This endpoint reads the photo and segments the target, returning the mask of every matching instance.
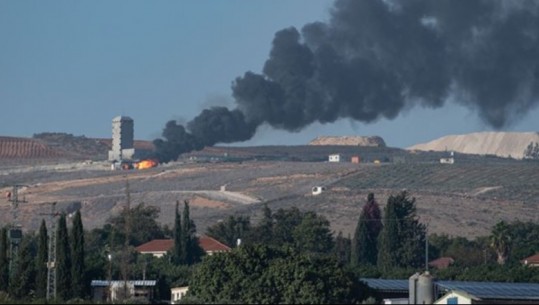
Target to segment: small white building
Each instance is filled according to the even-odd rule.
[[[179,304],[180,300],[185,296],[187,292],[189,287],[187,286],[183,286],[185,287],[175,287],[171,288],[171,304]]]
[[[106,280],[91,280],[92,296],[92,300],[95,302],[112,302],[132,298],[144,299],[151,302],[154,298],[156,284],[157,280],[130,280],[126,281],[120,280],[114,280],[110,281]]]
[[[314,186],[312,189],[312,195],[318,195],[322,193],[322,192],[326,190],[326,188],[322,186]]]
[[[340,156],[341,158],[340,154],[331,154],[333,155],[329,155],[329,160],[327,161],[332,162],[340,162]]]
[[[452,157],[450,158],[441,158],[440,161],[441,164],[454,164],[454,158]]]
[[[435,300],[435,304],[474,304],[481,299],[462,291],[454,290],[446,294],[436,301]]]

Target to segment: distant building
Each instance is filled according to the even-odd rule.
[[[432,267],[439,269],[445,269],[447,268],[454,263],[454,259],[450,257],[440,257],[440,258],[433,260],[429,262],[429,266]]]
[[[118,116],[112,119],[112,147],[109,153],[109,161],[114,161],[129,160],[133,159],[135,153],[134,144],[134,123],[132,118],[125,116]]]
[[[329,162],[340,162],[340,156],[341,158],[340,154],[331,154],[333,155],[329,155]]]
[[[454,158],[452,157],[450,158],[441,158],[440,161],[441,164],[454,164]]]
[[[187,292],[189,287],[187,286],[183,286],[185,287],[175,287],[171,288],[171,304],[179,304],[180,300],[185,296]]]
[[[355,163],[356,164],[360,163],[360,157],[358,156],[352,156],[351,159],[351,163]]]
[[[526,266],[533,267],[539,267],[539,253],[536,253],[536,254],[521,260],[521,263]]]
[[[149,301],[153,301],[155,293],[156,280],[127,280],[129,281],[117,280],[110,281],[104,280],[91,280],[92,296],[92,300],[97,303],[105,302],[109,302],[113,303],[118,300],[135,298],[142,299]]]
[[[144,254],[152,254],[153,256],[158,258],[163,256],[174,247],[174,239],[156,239],[141,245],[135,248],[139,253]],[[208,236],[202,236],[198,238],[200,247],[204,250],[207,255],[211,255],[215,253],[228,252],[232,249],[230,247]]]

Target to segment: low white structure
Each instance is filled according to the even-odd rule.
[[[455,290],[448,293],[441,298],[437,300],[434,304],[472,304],[477,303],[481,300],[480,299],[467,293],[462,291]]]
[[[187,286],[183,286],[185,287],[175,287],[171,288],[171,304],[179,304],[179,301],[185,296],[187,292],[189,287]]]
[[[440,161],[441,164],[454,164],[454,158],[452,157],[450,158],[441,158]]]
[[[340,154],[331,154],[333,155],[329,155],[329,162],[340,162]]]
[[[112,302],[132,298],[136,298],[145,299],[149,301],[152,301],[154,297],[154,290],[156,286],[156,280],[130,280],[126,281],[118,280],[109,281],[105,280],[91,280],[92,294],[92,300],[95,302]]]
[[[326,188],[322,186],[314,186],[312,189],[312,195],[318,195],[322,193],[322,192],[326,190]]]

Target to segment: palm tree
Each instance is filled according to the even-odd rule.
[[[511,243],[511,237],[509,233],[509,226],[503,221],[499,221],[494,227],[490,236],[490,245],[494,250],[497,254],[497,261],[499,265],[504,265],[508,257],[510,251]]]

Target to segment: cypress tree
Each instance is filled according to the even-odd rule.
[[[352,266],[353,265],[357,266],[361,264],[372,263],[368,258],[369,252],[367,248],[369,244],[369,238],[368,234],[367,221],[365,221],[363,213],[362,213],[358,221],[352,242],[351,257]]]
[[[72,230],[71,239],[72,261],[71,273],[72,277],[72,289],[73,297],[84,298],[86,295],[85,279],[84,276],[85,272],[84,237],[84,233],[80,210],[78,210],[74,216]]]
[[[260,243],[268,245],[272,243],[274,234],[273,233],[273,216],[271,210],[265,202],[263,209],[263,217],[259,224],[257,228],[257,237]]]
[[[16,299],[26,299],[35,286],[35,262],[32,253],[36,254],[33,250],[31,237],[25,236],[22,240],[21,244],[18,249],[17,262],[12,279],[9,284],[9,293]]]
[[[398,259],[399,237],[399,223],[397,220],[397,206],[396,198],[391,195],[384,210],[383,228],[380,234],[379,244],[379,248],[377,264],[380,269],[384,271],[387,271],[397,266]]]
[[[46,298],[47,280],[47,276],[48,246],[48,238],[46,225],[45,220],[42,220],[39,231],[38,240],[36,262],[36,298]]]
[[[385,210],[384,226],[380,236],[378,262],[378,266],[383,270],[387,270],[394,267],[420,267],[424,262],[424,248],[426,232],[425,226],[419,223],[417,219],[415,203],[415,198],[410,199],[406,191],[404,191],[395,196],[390,196],[387,204]]]
[[[175,211],[174,232],[173,236],[174,240],[174,246],[172,256],[173,261],[176,265],[182,263],[182,259],[184,258],[183,244],[183,240],[182,231],[183,229],[181,221],[181,216],[179,212],[179,200],[176,203]]]
[[[67,300],[71,298],[72,285],[71,276],[71,258],[68,233],[65,214],[62,214],[59,219],[57,229],[56,252],[56,281],[57,297],[62,300]]]
[[[374,193],[369,193],[366,204],[364,206],[359,217],[354,236],[352,250],[352,262],[354,265],[363,264],[367,264],[376,265],[378,252],[378,237],[382,228],[381,215],[380,209],[374,198]]]
[[[344,238],[341,231],[340,231],[335,239],[335,243],[334,250],[333,252],[338,261],[344,264],[349,264],[351,261],[351,241],[350,236]]]
[[[182,244],[183,249],[182,250],[183,254],[182,256],[182,260],[185,264],[190,265],[200,261],[203,251],[199,245],[198,239],[196,236],[196,227],[194,223],[190,218],[189,207],[189,202],[184,200],[184,206],[182,226],[183,228],[181,233],[183,241]]]
[[[9,270],[8,249],[7,230],[5,227],[0,230],[0,266],[0,291],[7,291],[9,283]]]

